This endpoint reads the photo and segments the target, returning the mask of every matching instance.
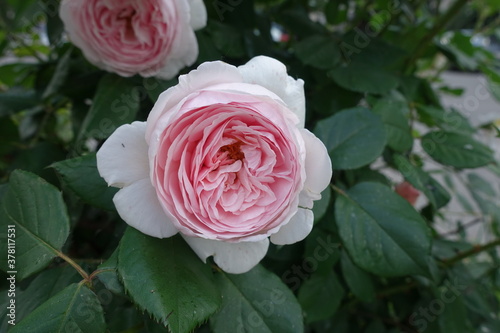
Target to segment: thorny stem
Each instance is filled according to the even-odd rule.
[[[428,33],[421,39],[416,48],[409,59],[406,64],[406,69],[409,74],[412,68],[415,63],[421,56],[425,51],[436,35],[445,28],[448,23],[459,13],[463,6],[465,6],[468,0],[457,0],[448,10],[436,23]]]
[[[449,231],[445,233],[441,234],[441,236],[446,236],[453,235],[458,233],[462,230],[477,224],[483,222],[484,222],[484,220],[482,216],[480,217],[475,219],[470,221],[470,222],[464,224],[454,230]]]
[[[87,272],[86,273],[84,269],[73,260],[60,251],[57,255],[61,258],[78,271],[79,274],[87,281],[91,281],[91,280]]]
[[[112,272],[116,270],[113,268],[106,268],[104,269],[99,269],[95,271],[90,274],[89,278],[90,282],[92,280],[98,275],[102,273],[108,272]]]
[[[445,267],[448,267],[464,259],[469,257],[499,246],[500,246],[500,239],[496,239],[496,240],[490,242],[483,245],[477,245],[472,248],[472,249],[459,253],[455,256],[447,259],[443,259],[442,262]]]

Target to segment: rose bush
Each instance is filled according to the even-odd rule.
[[[171,78],[177,74],[179,70],[194,63],[198,55],[198,47],[196,38],[193,30],[200,29],[206,25],[206,10],[202,0],[126,0],[101,1],[93,0],[64,0],[60,7],[60,16],[71,41],[82,50],[86,58],[92,63],[100,68],[124,76],[131,76],[137,74],[146,77],[155,76],[167,79]]]
[[[202,260],[213,255],[215,261],[223,270],[233,273],[243,273],[255,266],[266,254],[270,239],[274,244],[290,244],[304,239],[313,227],[313,201],[321,198],[320,193],[329,185],[332,169],[328,153],[323,143],[304,127],[305,105],[303,82],[289,77],[283,64],[271,58],[260,56],[237,68],[222,62],[209,62],[179,79],[179,84],[161,94],[146,122],[136,122],[122,126],[106,141],[97,154],[97,165],[101,175],[109,185],[122,188],[113,199],[122,220],[144,233],[159,238],[169,237],[179,232]]]

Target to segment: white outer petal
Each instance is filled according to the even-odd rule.
[[[136,181],[149,177],[148,146],[145,139],[146,122],[136,122],[130,124],[122,125],[107,139],[97,153],[97,167],[100,174],[106,181],[109,186],[120,187],[126,186]]]
[[[311,231],[313,227],[314,217],[313,212],[309,209],[299,208],[297,212],[287,224],[280,228],[278,232],[270,237],[271,242],[277,245],[283,245],[292,244],[300,241],[307,237],[307,236]]]
[[[245,242],[231,243],[194,237],[190,237],[183,235],[183,237],[197,255],[205,262],[209,256],[214,256],[215,263],[223,270],[228,273],[235,274],[239,274],[247,272],[260,262],[267,252],[269,244],[269,240],[266,238],[260,241],[254,242]]]
[[[170,221],[172,217],[168,217],[162,208],[157,198],[156,191],[150,182],[148,178],[135,182],[122,189],[114,196],[113,201],[120,216],[126,223],[145,234],[153,237],[162,238],[166,238],[175,235],[178,231]]]
[[[159,78],[168,80],[176,76],[179,71],[186,66],[190,66],[196,61],[199,52],[197,40],[193,30],[192,23],[194,19],[196,23],[202,24],[203,14],[205,17],[205,25],[206,23],[206,10],[203,4],[200,7],[199,4],[192,5],[191,0],[189,4],[186,0],[173,0],[176,1],[178,13],[178,19],[180,23],[177,33],[171,47],[171,52],[163,62],[163,67],[157,72],[152,72],[147,70],[140,73],[144,77],[154,76]],[[198,12],[192,13],[193,9]],[[194,3],[197,1],[192,1]],[[193,16],[194,13],[196,17]]]
[[[300,195],[301,197],[301,205],[308,208],[313,208],[307,204],[307,198],[309,198],[311,203],[313,199],[318,201],[321,197],[321,193],[330,183],[332,175],[332,168],[331,161],[325,146],[315,135],[306,129],[301,129],[301,133],[304,140],[306,151],[305,164],[306,178],[303,190]]]
[[[197,69],[179,77],[179,83],[163,92],[159,97],[148,117],[147,122],[148,126],[146,132],[146,140],[150,143],[151,134],[155,128],[160,127],[158,123],[159,118],[167,113],[171,116],[161,119],[167,122],[175,115],[175,106],[179,107],[179,103],[188,96],[196,91],[216,84],[242,82],[242,78],[236,67],[219,61],[202,63]]]
[[[303,129],[305,121],[305,104],[304,81],[300,79],[296,80],[289,76],[285,65],[278,60],[265,56],[258,56],[253,58],[244,65],[237,67],[246,82],[260,85],[272,91],[282,99],[290,110],[294,112],[299,117],[299,127]]]
[[[86,40],[80,37],[79,28],[74,20],[73,11],[84,6],[86,0],[63,0],[60,5],[59,10],[59,15],[64,25],[64,27],[72,43],[82,50],[84,54],[85,58],[95,65],[100,68],[105,67],[101,60],[99,54],[92,49],[89,45]]]
[[[191,26],[194,30],[198,30],[203,28],[206,26],[207,20],[207,15],[206,8],[203,1],[201,0],[191,0],[189,1],[190,7],[191,18],[190,22]]]

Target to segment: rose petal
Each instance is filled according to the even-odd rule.
[[[106,181],[109,186],[120,187],[126,186],[136,181],[149,177],[148,147],[145,138],[146,122],[135,122],[121,126],[110,136],[102,146],[97,153],[97,167],[100,174]]]
[[[157,198],[155,189],[151,184],[148,178],[133,183],[122,189],[114,196],[113,201],[120,216],[126,223],[147,235],[159,238],[166,238],[175,235],[178,231],[170,221],[174,217],[168,217],[162,208]]]
[[[321,197],[321,193],[330,183],[332,175],[332,168],[331,161],[325,146],[315,135],[306,129],[302,129],[301,132],[305,144],[306,150],[305,166],[306,174],[306,178],[303,190],[300,196],[308,195],[313,200],[319,200]],[[312,206],[307,205],[306,208],[312,208]]]
[[[191,26],[194,30],[203,29],[206,25],[207,18],[207,14],[205,6],[202,0],[190,0],[191,18],[190,22]]]
[[[183,67],[192,65],[196,61],[199,52],[197,40],[193,30],[192,24],[195,23],[201,28],[206,25],[206,9],[201,0],[190,0],[187,2],[184,0],[177,0],[178,14],[181,16],[177,18],[182,24],[179,28],[172,45],[171,52],[164,62],[163,66],[158,73],[153,73],[149,76],[153,75],[159,78],[167,80],[173,78]],[[142,72],[141,75],[146,76]],[[197,12],[192,12],[194,10]]]
[[[281,227],[279,231],[271,236],[270,241],[277,245],[283,245],[292,244],[302,240],[311,232],[313,225],[314,217],[313,212],[309,209],[305,209],[299,208],[297,212],[287,224]]]
[[[194,237],[189,237],[183,235],[183,237],[197,255],[205,262],[209,256],[214,256],[214,260],[221,269],[228,273],[235,274],[240,274],[248,271],[260,262],[267,252],[269,241],[267,238],[257,242],[246,242],[232,243],[210,240]]]
[[[300,79],[296,80],[287,75],[286,65],[272,58],[264,56],[256,56],[244,65],[237,67],[246,83],[258,84],[270,90],[280,97],[287,105],[289,109],[297,115],[300,121],[299,126],[304,128],[305,118],[305,107],[304,82]]]
[[[195,91],[217,84],[242,82],[242,78],[236,67],[227,64],[220,61],[202,63],[197,69],[192,71],[188,74],[179,76],[179,84],[170,88],[161,94],[158,99],[149,115],[147,120],[148,126],[146,132],[146,140],[150,143],[152,133],[155,128],[160,127],[163,129],[165,126],[158,125],[158,121],[168,110],[171,117],[176,116],[173,110],[184,99]],[[168,122],[170,117],[163,117],[162,122]]]
[[[166,80],[172,79],[184,67],[192,65],[197,59],[199,50],[196,37],[193,31],[184,29],[179,34],[179,38],[176,38],[172,46],[172,52],[167,59],[165,59],[164,67],[157,72],[149,70],[144,71],[140,73],[143,77],[149,77],[154,76]]]

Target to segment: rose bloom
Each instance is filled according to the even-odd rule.
[[[202,0],[63,0],[60,7],[60,16],[71,41],[82,50],[86,58],[97,67],[126,77],[139,74],[145,77],[155,76],[166,79],[174,77],[179,70],[194,63],[198,55],[198,44],[193,30],[203,28],[206,24],[206,10]]]
[[[411,205],[415,205],[416,202],[420,194],[420,192],[416,189],[408,182],[407,183],[406,181],[399,184],[395,187],[395,192],[408,201]]]
[[[304,127],[305,105],[303,81],[290,78],[283,63],[260,55],[239,68],[219,61],[201,64],[197,69],[179,78],[179,84],[161,94],[146,122],[136,122],[119,127],[97,152],[97,168],[109,185],[122,188],[113,198],[117,211],[125,222],[148,235],[161,238],[169,237],[179,232],[200,258],[205,261],[210,255],[223,270],[232,273],[243,273],[255,266],[265,255],[270,241],[276,244],[290,244],[304,239],[313,228],[313,201],[321,198],[320,194],[328,185],[332,175],[330,159],[323,143]]]

